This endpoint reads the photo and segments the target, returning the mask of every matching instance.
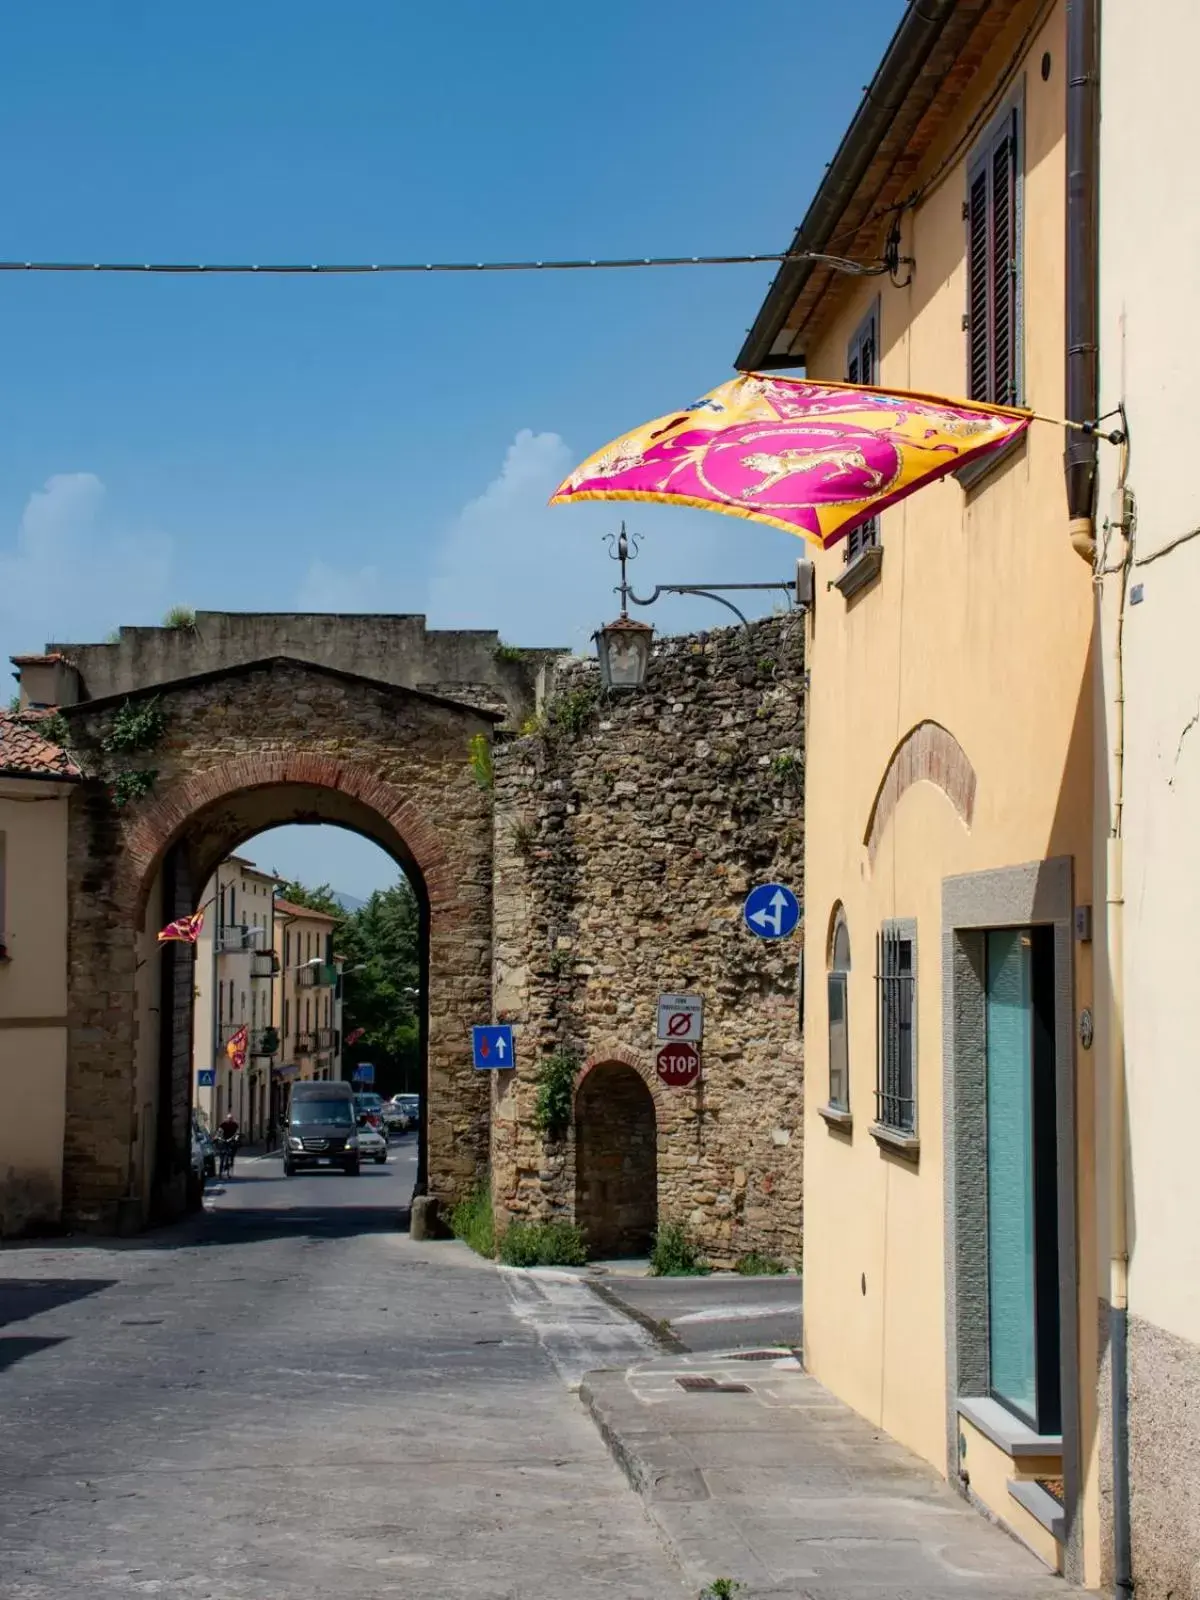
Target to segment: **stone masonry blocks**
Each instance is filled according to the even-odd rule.
[[[594,662],[575,662],[560,671],[550,693],[547,732],[501,744],[496,752],[493,983],[497,1014],[515,1025],[517,1067],[493,1086],[492,1179],[497,1221],[564,1215],[604,1239],[606,1218],[587,1216],[594,1184],[576,1171],[578,1153],[597,1150],[582,1119],[597,1114],[591,1085],[620,1084],[614,1066],[630,1068],[650,1090],[657,1130],[655,1183],[658,1219],[682,1221],[713,1264],[728,1266],[753,1249],[796,1263],[802,1252],[803,1049],[798,1008],[799,939],[770,942],[755,938],[741,917],[745,894],[758,881],[783,880],[802,896],[804,701],[803,624],[792,616],[657,643],[644,690],[602,700]],[[656,1003],[660,992],[700,992],[706,1001],[702,1075],[698,1088],[669,1089],[656,1077]],[[532,1127],[540,1061],[561,1049],[577,1056],[576,1121],[564,1139],[545,1139]],[[624,1154],[610,1148],[614,1128],[594,1129],[616,1185],[640,1171],[636,1139]],[[609,1192],[604,1204],[632,1208],[636,1197]],[[571,708],[571,726],[556,725],[555,705]]]
[[[430,969],[428,1004],[428,1179],[430,1193],[449,1206],[472,1184],[487,1161],[488,1088],[470,1068],[469,1027],[491,1013],[491,797],[476,784],[469,763],[469,739],[495,723],[485,712],[432,701],[400,688],[351,679],[312,664],[274,661],[243,666],[203,682],[157,686],[168,729],[161,746],[145,759],[158,770],[154,791],[145,800],[116,811],[98,781],[84,782],[72,799],[70,832],[69,1033],[64,1209],[72,1224],[111,1229],[119,1203],[138,1191],[132,1039],[138,1022],[133,986],[113,984],[113,966],[131,961],[152,883],[171,851],[188,881],[198,887],[219,860],[263,828],[299,817],[337,821],[372,836],[412,872],[429,905]],[[111,702],[94,709],[85,702],[70,711],[74,738],[87,768],[117,709]],[[160,1104],[185,1105],[191,1092],[185,1052],[165,1050],[173,1078],[159,1085]]]

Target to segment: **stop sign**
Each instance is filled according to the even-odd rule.
[[[700,1054],[696,1047],[687,1041],[680,1040],[666,1044],[658,1053],[656,1059],[656,1070],[661,1081],[669,1087],[689,1087],[697,1081],[700,1073]]]

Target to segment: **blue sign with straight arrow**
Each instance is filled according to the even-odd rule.
[[[748,895],[744,905],[744,919],[751,932],[764,939],[785,938],[795,931],[800,919],[800,907],[796,895],[789,889],[777,883],[767,883],[755,887]]]
[[[473,1063],[476,1070],[486,1070],[510,1068],[514,1065],[514,1049],[511,1025],[473,1026]]]

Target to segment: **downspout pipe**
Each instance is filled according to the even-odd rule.
[[[1068,419],[1078,422],[1092,421],[1098,414],[1098,222],[1099,200],[1099,0],[1067,0],[1066,164],[1067,168],[1065,265],[1066,295],[1065,406]],[[1093,434],[1067,428],[1064,461],[1070,540],[1077,553],[1091,564],[1094,560],[1097,463],[1097,441]]]
[[[1110,991],[1109,1177],[1110,1202],[1109,1341],[1112,1451],[1113,1587],[1117,1598],[1133,1595],[1131,1536],[1128,1410],[1128,1251],[1126,1173],[1126,1108],[1124,1033],[1124,905],[1123,878],[1124,734],[1123,630],[1129,571],[1128,529],[1126,535],[1115,646],[1115,698],[1113,727],[1112,812],[1106,862],[1106,937]],[[1099,415],[1099,317],[1098,313],[1100,112],[1099,0],[1067,0],[1066,215],[1066,309],[1065,394],[1067,418],[1082,423]],[[1067,429],[1064,466],[1071,547],[1094,568],[1096,559],[1097,441],[1094,434]]]

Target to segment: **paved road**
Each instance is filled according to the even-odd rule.
[[[365,1163],[357,1180],[335,1171],[299,1173],[289,1179],[283,1176],[281,1154],[239,1157],[231,1180],[209,1180],[205,1200],[207,1210],[223,1217],[232,1212],[292,1212],[302,1217],[329,1210],[340,1213],[351,1207],[355,1212],[387,1211],[387,1218],[378,1218],[380,1226],[392,1226],[406,1218],[417,1173],[418,1145],[416,1132],[392,1137],[387,1164]]]
[[[644,1319],[661,1326],[688,1351],[720,1351],[774,1347],[799,1348],[802,1342],[802,1286],[799,1277],[744,1278],[730,1273],[694,1278],[651,1278],[612,1273],[597,1279],[607,1297],[615,1299]]]
[[[394,1230],[409,1177],[401,1159],[352,1180],[339,1175],[287,1180],[270,1160],[243,1162],[207,1212],[182,1226],[124,1244],[67,1242],[0,1253],[0,1512],[0,1585],[6,1600],[120,1600],[162,1594],[186,1600],[306,1600],[393,1596],[446,1600],[682,1600],[680,1577],[561,1373],[595,1318],[597,1303],[585,1286],[525,1279],[514,1303],[512,1279],[456,1244],[416,1245]],[[616,1354],[623,1322],[610,1313],[602,1334]]]

